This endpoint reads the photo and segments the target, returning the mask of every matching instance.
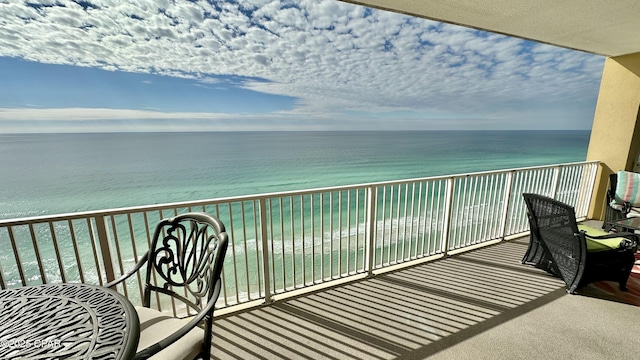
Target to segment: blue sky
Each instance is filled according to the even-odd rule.
[[[304,130],[586,129],[591,128],[604,57],[330,0],[286,1],[193,1],[145,0],[118,2],[105,0],[73,1],[66,0],[0,1],[0,133],[21,132]]]

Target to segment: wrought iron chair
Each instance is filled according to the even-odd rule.
[[[613,224],[613,222],[624,219],[630,210],[630,204],[628,203],[619,205],[615,205],[614,202],[617,184],[617,173],[609,174],[609,188],[606,194],[606,203],[605,216],[604,221],[602,227],[605,231],[609,231],[615,228],[615,230],[620,231],[620,229],[616,228]]]
[[[543,269],[560,278],[566,283],[568,293],[573,294],[577,288],[592,282],[605,280],[619,282],[620,290],[626,290],[626,284],[635,260],[634,255],[637,249],[638,241],[638,235],[630,233],[605,234],[594,236],[586,232],[598,230],[586,227],[580,229],[576,221],[575,212],[573,207],[545,196],[534,194],[523,194],[528,211],[531,233],[531,240],[529,248],[523,259],[523,263],[528,263]]]
[[[632,172],[621,171],[609,175],[609,188],[606,194],[606,201],[605,218],[602,226],[605,231],[609,231],[613,229],[617,231],[623,231],[623,229],[614,225],[613,222],[630,217],[640,217],[640,208],[637,203],[632,203],[621,194],[629,191],[630,195],[640,193],[640,175]],[[621,189],[618,188],[619,180],[619,176],[623,176]]]
[[[158,358],[167,358],[178,359],[195,358],[210,359],[210,354],[214,306],[221,289],[221,273],[228,242],[228,237],[224,226],[218,219],[203,213],[188,213],[161,220],[156,227],[150,248],[131,271],[105,286],[112,288],[137,272],[146,264],[146,275],[144,282],[143,307],[135,307],[140,321],[140,339],[135,359]],[[169,295],[172,304],[181,303],[187,314],[180,318],[150,308],[152,291],[158,300]],[[173,305],[174,309],[183,307]]]
[[[617,173],[609,174],[609,187],[606,193],[606,204],[604,220],[602,227],[605,231],[610,231],[614,226],[611,224],[614,222],[625,218],[626,214],[620,209],[616,209],[611,206],[612,202],[615,197],[615,192],[617,184]]]

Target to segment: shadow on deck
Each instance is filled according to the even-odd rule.
[[[521,238],[390,273],[278,302],[271,305],[215,319],[212,359],[406,359],[460,359],[579,358],[583,359],[632,358],[637,355],[637,331],[640,327],[640,308],[600,298],[593,292],[587,295],[567,295],[563,283],[542,271],[519,263],[528,245],[528,238]]]

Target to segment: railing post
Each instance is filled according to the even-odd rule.
[[[449,249],[449,239],[451,232],[451,228],[450,228],[453,204],[453,200],[454,182],[455,178],[448,178],[446,183],[445,192],[445,207],[444,212],[443,227],[441,243],[441,253],[446,257]]]
[[[584,199],[585,199],[584,203],[584,207],[583,211],[585,216],[587,216],[591,205],[593,191],[595,186],[596,178],[597,176],[599,163],[591,164],[583,164],[583,174],[588,171],[591,175],[589,178],[589,183],[586,187],[585,193],[579,195]],[[582,189],[582,187],[579,188]]]
[[[559,185],[560,172],[563,166],[559,166],[554,168],[554,172],[552,182],[552,193],[550,197],[554,199],[556,199],[558,189]]]
[[[260,198],[259,202],[260,210],[260,221],[261,235],[263,271],[263,277],[265,293],[265,303],[270,303],[272,294],[271,295],[270,276],[269,265],[268,238],[267,219],[266,202],[265,198]]]
[[[589,212],[594,187],[598,171],[598,162],[594,163],[586,163],[581,165],[582,167],[580,171],[581,179],[576,192],[576,198],[574,206],[577,218],[587,217]]]
[[[509,214],[510,203],[512,188],[513,177],[514,171],[510,171],[512,172],[507,173],[507,177],[506,181],[504,197],[504,206],[501,218],[501,221],[499,237],[504,240],[506,231],[507,220],[508,212]]]
[[[367,204],[366,202],[367,210],[366,230],[365,257],[365,269],[367,272],[369,277],[373,276],[375,247],[374,235],[376,223],[375,215],[377,206],[377,187],[369,186],[367,189]]]
[[[111,254],[109,244],[109,239],[108,234],[106,228],[105,217],[102,215],[96,215],[94,218],[96,226],[98,240],[100,247],[103,263],[106,275],[107,282],[115,281],[115,276]]]

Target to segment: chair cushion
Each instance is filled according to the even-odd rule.
[[[189,319],[181,319],[175,318],[169,314],[161,312],[157,310],[138,306],[136,309],[140,322],[140,329],[141,333],[137,351],[143,350],[173,333],[188,322]],[[151,357],[151,359],[193,359],[199,354],[202,348],[204,339],[204,332],[201,328],[196,327],[184,336],[162,351]]]
[[[634,217],[640,217],[640,207],[631,207],[626,215],[627,218]],[[619,211],[623,211],[624,207],[624,205],[616,203],[614,199],[610,204],[609,206],[615,210]]]
[[[614,202],[618,204],[621,204],[628,201],[633,207],[640,207],[640,174],[626,171],[619,171],[617,175],[617,183]]]
[[[640,208],[636,207],[632,207],[627,215],[627,218],[634,217],[640,217]]]
[[[617,203],[614,198],[609,205],[609,206],[615,210],[619,211],[623,211],[625,205]]]
[[[621,244],[625,242],[625,238],[621,237],[617,237],[608,239],[598,240],[586,238],[587,250],[589,252],[593,252],[618,249],[621,245]],[[600,229],[596,229],[586,225],[579,224],[578,227],[579,230],[584,231],[591,236],[598,236],[606,235],[610,234]]]

